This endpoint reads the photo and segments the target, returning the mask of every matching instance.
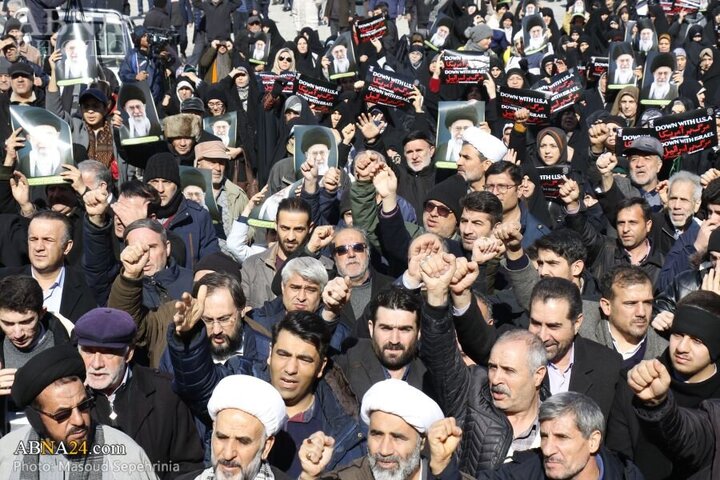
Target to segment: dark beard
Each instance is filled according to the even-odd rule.
[[[406,349],[400,345],[394,345],[390,343],[387,343],[381,347],[373,341],[372,346],[375,354],[383,367],[389,370],[398,370],[408,365],[415,357],[417,349],[417,345],[415,341]],[[389,359],[384,356],[384,350],[402,351],[403,353],[399,356],[393,359]]]
[[[225,341],[224,346],[217,346],[211,342],[211,354],[214,360],[225,360],[239,349],[242,343],[243,336],[242,333],[242,321],[238,321],[234,332],[230,336],[223,334]]]

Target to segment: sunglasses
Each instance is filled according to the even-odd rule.
[[[363,253],[367,247],[365,243],[355,243],[353,244],[335,246],[334,251],[335,255],[342,256],[348,254],[351,250],[356,253]]]
[[[279,59],[277,60],[282,61],[288,61],[288,62],[292,60],[292,58],[290,57],[281,56],[277,58]]]
[[[80,403],[75,406],[75,407],[62,409],[53,414],[48,413],[38,409],[35,410],[53,419],[56,423],[61,423],[69,419],[73,412],[76,407],[81,413],[89,411],[95,404],[95,399],[92,395]]]
[[[237,73],[237,76],[244,77],[248,75],[246,72],[241,72]]]
[[[443,205],[428,201],[425,205],[423,210],[427,213],[431,213],[435,210],[437,210],[437,214],[441,217],[446,218],[452,213],[452,210]]]

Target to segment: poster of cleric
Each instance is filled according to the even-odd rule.
[[[64,184],[64,180],[60,175],[64,170],[61,166],[65,164],[74,165],[71,134],[68,124],[52,113],[43,108],[19,105],[10,105],[11,129],[22,128],[21,137],[25,138],[25,145],[17,151],[17,158],[16,169],[23,173],[28,179],[28,185],[39,185]]]
[[[118,96],[118,107],[121,112],[123,124],[119,132],[121,145],[131,145],[155,142],[161,139],[162,129],[154,103],[153,99],[146,82],[123,83]]]
[[[306,160],[312,166],[317,168],[317,176],[320,177],[324,176],[330,168],[336,168],[338,164],[338,156],[336,139],[331,128],[316,126],[295,126],[295,142],[294,165],[295,171],[301,176],[301,166]]]
[[[237,127],[237,112],[229,112],[219,116],[209,117],[203,118],[203,130],[216,136],[222,141],[225,147],[230,148],[236,147]]]
[[[87,84],[98,77],[98,68],[94,36],[91,25],[79,23],[71,23],[60,26],[57,37],[57,46],[62,55],[56,66],[55,72],[58,86],[62,86],[78,84]]]

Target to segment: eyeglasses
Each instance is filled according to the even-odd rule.
[[[222,327],[228,326],[234,319],[235,315],[227,315],[218,319],[206,318],[202,318],[202,321],[208,326],[212,326],[216,323]]]
[[[431,213],[435,210],[437,210],[437,214],[441,217],[446,218],[452,213],[454,213],[450,209],[443,205],[428,201],[425,205],[423,210],[427,213]]]
[[[292,58],[290,57],[281,56],[277,58],[279,59],[277,60],[282,61],[288,61],[288,62],[292,60]]]
[[[496,191],[498,193],[504,194],[509,190],[518,186],[514,184],[510,185],[504,184],[485,184],[483,188],[485,191],[492,192]]]
[[[223,102],[221,101],[209,101],[208,104],[209,107],[219,107],[223,106]]]
[[[57,423],[61,423],[69,419],[73,412],[76,408],[83,413],[89,411],[93,407],[95,403],[95,398],[92,396],[90,396],[75,406],[70,408],[65,408],[60,410],[53,414],[48,413],[38,409],[34,409],[52,419]]]
[[[354,243],[352,244],[336,246],[334,249],[334,254],[338,256],[343,256],[349,253],[351,249],[354,253],[363,253],[367,247],[367,245],[363,243]]]

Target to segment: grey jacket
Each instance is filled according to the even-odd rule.
[[[242,288],[247,300],[247,306],[254,308],[262,307],[265,302],[275,299],[276,297],[272,290],[272,285],[273,279],[276,273],[275,260],[280,246],[276,243],[274,246],[260,253],[251,256],[246,259],[242,266]]]
[[[585,317],[580,329],[579,334],[585,338],[596,342],[609,348],[614,350],[613,340],[608,327],[607,320],[598,318],[597,319]],[[643,359],[646,360],[656,358],[662,354],[668,346],[668,341],[658,335],[658,333],[651,327],[649,327],[646,338],[646,347]]]

